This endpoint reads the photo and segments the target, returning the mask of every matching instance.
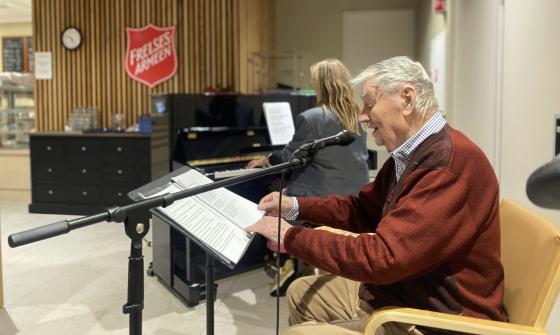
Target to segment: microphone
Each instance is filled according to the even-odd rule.
[[[540,167],[531,174],[527,180],[526,189],[527,196],[535,205],[546,208],[553,209],[560,209],[560,155],[557,156],[551,161]]]
[[[313,152],[325,147],[333,145],[337,145],[346,146],[350,144],[355,140],[356,136],[352,133],[347,130],[343,130],[337,134],[310,142],[304,144],[298,148],[298,151],[311,151]]]

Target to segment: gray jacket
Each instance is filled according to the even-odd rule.
[[[291,176],[287,185],[286,194],[294,196],[324,196],[332,194],[346,195],[358,193],[369,180],[367,162],[366,133],[362,132],[361,136],[357,136],[354,142],[347,146],[329,146],[317,151],[311,163],[305,167],[291,172]],[[292,139],[283,150],[273,153],[269,159],[272,165],[288,161],[295,150],[303,144],[315,140],[333,135],[343,130],[341,122],[333,111],[319,107],[315,107],[299,114],[295,120],[295,132]]]

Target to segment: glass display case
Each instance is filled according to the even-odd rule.
[[[33,94],[33,90],[31,86],[5,84],[5,82],[0,82],[0,118],[0,147],[5,148],[27,148],[29,144],[29,133],[35,129],[35,112]]]

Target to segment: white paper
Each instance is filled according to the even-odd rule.
[[[276,102],[272,103],[263,103],[263,109],[272,145],[284,145],[290,142],[294,134],[295,130],[290,105],[288,102]]]
[[[35,66],[35,79],[45,79],[49,80],[52,79],[52,52],[35,52],[34,56]]]
[[[195,199],[191,198],[185,198],[177,201],[165,208],[160,210],[181,226],[194,237],[206,244],[230,261],[234,263],[238,263],[251,239],[245,231],[234,225],[225,217],[211,210],[206,206]]]
[[[209,246],[230,262],[237,264],[251,241],[251,235],[245,232],[244,228],[260,219],[265,213],[256,209],[257,205],[249,200],[243,198],[224,188],[220,188],[191,197],[178,200],[166,208],[160,207],[158,209],[186,230],[195,238]],[[173,183],[150,197],[172,193],[213,182],[208,178],[193,169],[172,179]]]
[[[215,190],[200,194],[195,197],[228,217],[231,221],[242,229],[254,223],[264,216],[264,211],[258,210],[256,204],[224,188],[220,188]],[[213,181],[195,170],[189,170],[189,171],[172,179],[187,189],[210,183]]]

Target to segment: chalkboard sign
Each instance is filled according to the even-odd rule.
[[[32,41],[31,37],[2,37],[2,52],[3,72],[30,72],[32,69],[32,61],[33,63],[32,54]]]
[[[24,68],[23,51],[23,39],[19,38],[4,38],[2,42],[3,68],[3,72],[23,72]]]

